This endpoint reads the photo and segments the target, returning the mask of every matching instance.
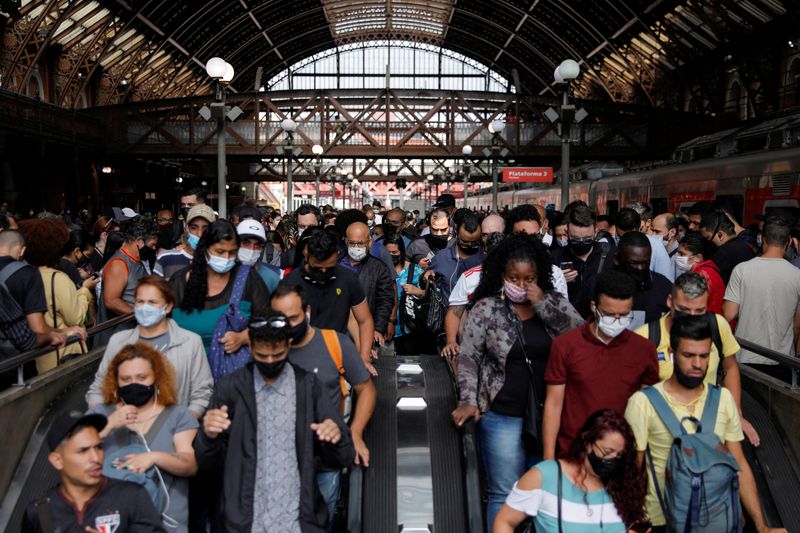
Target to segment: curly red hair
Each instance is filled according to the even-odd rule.
[[[158,391],[158,403],[167,406],[177,404],[177,397],[175,373],[172,365],[163,354],[145,342],[139,342],[124,346],[111,362],[102,383],[101,391],[106,404],[116,403],[118,396],[118,377],[119,367],[125,362],[139,358],[149,361],[154,373],[154,383]]]
[[[52,219],[28,219],[19,222],[19,230],[24,236],[26,245],[25,258],[31,265],[38,267],[55,267],[62,255],[63,249],[69,239],[69,231],[67,226],[62,220]]]
[[[616,476],[610,479],[606,486],[606,491],[611,497],[620,516],[628,527],[645,519],[644,505],[646,492],[646,475],[644,469],[637,466],[637,454],[633,430],[622,415],[611,409],[595,411],[585,422],[564,458],[573,464],[584,465],[588,454],[586,449],[611,432],[618,432],[625,440],[625,447],[621,455],[622,465]],[[585,478],[586,473],[582,467],[580,476],[579,483]]]

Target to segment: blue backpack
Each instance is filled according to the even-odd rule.
[[[739,493],[738,466],[734,458],[722,444],[714,431],[720,400],[720,386],[708,385],[708,394],[701,420],[689,416],[679,420],[660,393],[651,386],[642,390],[674,438],[667,460],[665,472],[665,486],[663,492],[659,486],[649,448],[647,452],[651,475],[654,481],[657,496],[667,522],[667,531],[687,533],[741,533],[743,522]],[[697,433],[688,434],[682,425],[687,419],[697,426]]]

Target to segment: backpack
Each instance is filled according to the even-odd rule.
[[[725,375],[723,367],[724,354],[723,349],[723,345],[715,312],[706,312],[706,315],[712,335],[712,341],[717,350],[719,359],[716,378],[716,384],[721,386]],[[660,319],[648,322],[648,339],[658,347],[661,342],[661,334]]]
[[[738,464],[714,432],[721,393],[720,386],[708,385],[708,394],[701,420],[689,416],[679,420],[658,390],[652,387],[644,388],[643,392],[674,439],[670,449],[666,465],[663,492],[659,486],[649,447],[647,453],[650,470],[654,483],[658,500],[667,522],[668,531],[688,533],[741,533],[743,525],[739,491]],[[688,434],[682,424],[686,420],[693,422],[698,430],[695,434]]]
[[[5,310],[5,314],[8,319],[7,325],[9,326],[18,321],[25,321],[25,312],[20,305],[9,291],[5,282],[15,273],[28,264],[23,261],[13,261],[0,270],[0,301]],[[0,360],[21,353],[6,335],[4,331],[0,331]],[[16,371],[12,371],[9,375],[10,380],[12,377],[16,380]]]
[[[422,297],[413,296],[404,292],[399,303],[400,323],[407,333],[412,333],[419,330],[420,327],[424,327],[423,317],[425,316],[424,309],[424,301],[427,295]],[[411,283],[414,277],[414,272],[417,265],[411,261],[408,271],[407,283]]]
[[[339,374],[339,381],[341,393],[341,406],[342,414],[344,414],[346,409],[346,400],[349,395],[349,389],[346,381],[344,377],[345,371],[342,358],[342,348],[335,330],[324,329],[320,329],[326,347],[336,367]]]

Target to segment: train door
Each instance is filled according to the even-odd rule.
[[[718,195],[716,199],[719,204],[719,207],[727,210],[741,224],[743,224],[744,204],[744,196],[740,194],[736,195]]]
[[[606,212],[598,214],[605,214],[609,216],[613,219],[615,218],[619,211],[619,200],[606,200]]]

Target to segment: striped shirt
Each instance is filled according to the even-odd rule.
[[[181,249],[165,252],[158,256],[153,270],[154,274],[161,276],[169,280],[174,273],[190,264],[194,257]]]
[[[616,509],[612,499],[605,489],[588,493],[573,484],[566,475],[562,477],[562,529],[564,533],[624,533],[626,528]],[[515,484],[506,501],[510,507],[533,517],[536,533],[555,533],[559,532],[558,521],[558,469],[554,459],[538,463],[536,467],[541,472],[542,488],[532,490],[522,490]]]

